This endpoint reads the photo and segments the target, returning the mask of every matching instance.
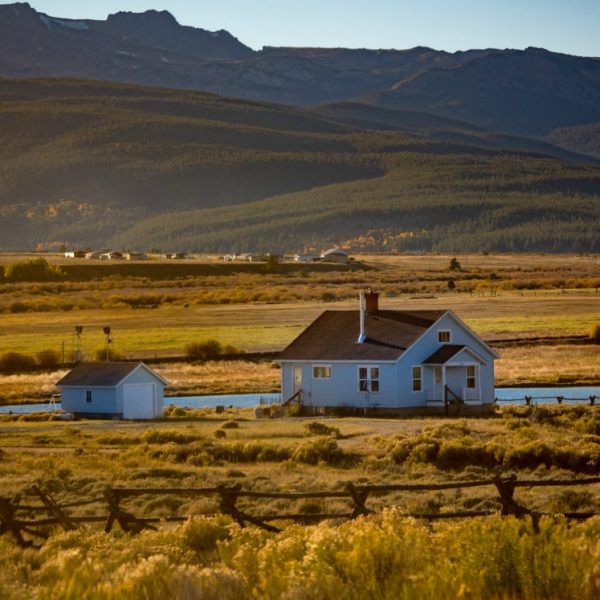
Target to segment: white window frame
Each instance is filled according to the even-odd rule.
[[[465,383],[466,389],[478,389],[478,372],[477,365],[473,364],[474,365],[467,365],[465,369],[466,379]],[[472,369],[473,374],[469,376],[469,370]],[[468,385],[470,380],[472,380],[473,384],[472,386]]]
[[[423,369],[421,365],[413,365],[411,368],[411,377],[412,385],[411,385],[413,393],[421,393],[423,390]],[[415,384],[417,380],[419,383],[419,389],[415,389]],[[418,371],[418,377],[415,377],[415,372]]]
[[[358,365],[357,370],[358,391],[361,393],[379,393],[381,388],[380,381],[381,383],[381,369],[379,365],[369,364],[367,365]],[[361,369],[366,369],[366,378],[361,377]],[[378,371],[375,377],[372,374],[374,370]],[[364,390],[361,386],[361,382],[365,382]],[[375,389],[373,389],[373,383],[376,382]]]
[[[311,371],[313,379],[332,379],[332,364],[316,364],[312,365],[312,369]],[[328,375],[317,375],[316,371],[319,369],[328,370]]]
[[[451,343],[452,339],[452,331],[449,329],[441,329],[437,331],[438,341],[438,343],[446,344],[447,343]],[[446,340],[441,340],[443,334],[445,338],[446,333],[448,339]]]

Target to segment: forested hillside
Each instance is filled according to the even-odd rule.
[[[314,111],[225,98],[203,93],[74,80],[1,80],[0,85],[0,246],[2,250],[27,250],[40,246],[152,248],[229,252],[246,250],[297,251],[342,243],[352,249],[385,250],[599,250],[600,241],[596,225],[600,216],[600,168],[588,159],[540,141],[497,134],[446,119],[429,120],[422,112],[332,105]]]

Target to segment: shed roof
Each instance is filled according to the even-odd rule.
[[[142,367],[151,373],[155,377],[166,385],[169,384],[154,371],[141,362],[136,363],[132,362],[96,362],[94,363],[84,363],[80,364],[75,367],[56,384],[60,386],[101,386],[112,387],[117,385],[123,381],[128,375],[140,367]]]
[[[404,311],[386,310],[365,314],[365,328],[366,338],[363,343],[356,343],[360,332],[360,311],[337,311],[327,310],[319,317],[282,352],[279,360],[309,360],[313,361],[324,360],[396,360],[409,347],[447,311],[443,310]]]

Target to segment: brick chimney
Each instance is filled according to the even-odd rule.
[[[378,301],[379,297],[379,293],[373,291],[369,288],[365,294],[365,308],[367,313],[375,314],[379,311]]]

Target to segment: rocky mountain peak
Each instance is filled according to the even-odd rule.
[[[148,10],[141,13],[137,13],[126,11],[122,11],[109,15],[107,19],[107,25],[112,28],[128,29],[133,28],[137,29],[142,28],[161,28],[165,27],[170,28],[176,28],[180,26],[174,16],[166,10],[159,11],[155,10]]]

